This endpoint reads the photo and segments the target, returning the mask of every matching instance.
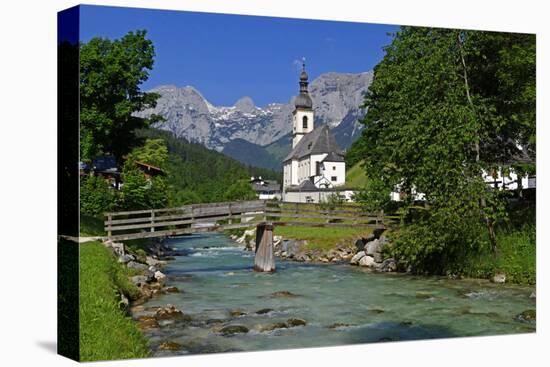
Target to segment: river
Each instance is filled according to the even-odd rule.
[[[161,270],[168,276],[167,285],[176,287],[183,292],[166,294],[150,300],[134,312],[135,317],[145,314],[155,306],[172,304],[191,317],[192,321],[162,321],[161,328],[145,331],[155,356],[233,351],[244,351],[341,345],[359,343],[535,332],[535,324],[517,321],[514,317],[523,311],[535,308],[535,300],[529,297],[534,288],[509,285],[498,285],[482,280],[452,280],[440,277],[420,277],[402,274],[371,273],[364,269],[343,264],[309,264],[276,259],[276,273],[257,273],[252,270],[253,253],[245,251],[224,235],[195,235],[167,240],[167,244],[181,252]],[[306,320],[307,325],[263,331],[269,325],[286,322],[293,317]],[[250,332],[224,336],[219,330],[225,325],[243,325]],[[183,347],[177,351],[158,350],[159,345],[166,341],[178,343]],[[277,296],[272,293],[281,291],[290,292]]]

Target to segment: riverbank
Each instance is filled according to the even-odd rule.
[[[393,228],[392,232],[372,231],[362,229],[344,228],[282,227],[274,230],[274,253],[277,258],[301,262],[322,263],[348,263],[375,271],[388,272],[398,272],[415,274],[415,269],[395,256],[391,236],[399,232],[399,228]],[[511,228],[497,232],[497,239],[500,246],[496,256],[487,249],[471,254],[458,269],[446,274],[432,274],[448,276],[452,278],[473,278],[490,280],[499,283],[509,283],[521,285],[536,285],[536,239],[536,231],[534,226],[527,225],[520,229]],[[229,233],[230,238],[250,251],[255,251],[255,228],[244,231]]]
[[[98,242],[91,242],[80,246],[80,299],[79,303],[80,313],[80,361],[89,361],[138,358],[150,356],[146,338],[142,335],[134,321],[127,315],[122,298],[130,299],[139,297],[139,290],[127,280],[133,273],[118,263],[108,249],[102,244]]]

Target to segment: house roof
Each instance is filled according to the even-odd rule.
[[[113,156],[99,156],[92,160],[92,169],[97,172],[116,172],[118,171],[116,163],[116,158]]]
[[[334,153],[341,156],[342,153],[334,137],[329,128],[325,123],[304,136],[290,153],[285,157],[284,162],[293,159],[298,159],[313,154]]]
[[[282,190],[278,182],[274,181],[265,180],[260,182],[256,181],[252,182],[251,185],[253,189],[254,190],[258,192],[269,191],[278,191]]]

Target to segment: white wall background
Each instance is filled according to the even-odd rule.
[[[41,366],[75,366],[73,362],[54,354],[56,335],[56,34],[56,12],[79,2],[66,0],[34,1],[2,1],[0,16],[2,88],[1,92],[2,114],[0,154],[3,171],[10,174],[1,178],[3,233],[2,242],[2,298],[0,303],[2,319],[0,364],[4,366],[34,365]],[[259,366],[334,366],[354,364],[412,366],[535,366],[548,364],[549,322],[550,307],[548,275],[550,270],[545,264],[550,255],[549,246],[539,246],[550,239],[548,226],[541,208],[550,206],[547,187],[548,168],[541,163],[550,161],[549,126],[540,122],[550,120],[548,103],[538,103],[538,173],[538,249],[537,334],[359,345],[352,346],[269,352],[242,353],[101,363],[100,366]],[[550,100],[549,86],[550,42],[547,2],[539,0],[463,0],[456,2],[429,0],[358,1],[354,0],[325,1],[191,0],[113,0],[107,1],[87,0],[86,4],[98,4],[216,12],[355,21],[364,22],[470,28],[538,33],[538,71],[537,94],[539,102]],[[31,210],[35,213],[32,225],[22,220]]]

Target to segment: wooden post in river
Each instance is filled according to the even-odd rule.
[[[271,272],[275,271],[275,263],[273,251],[273,225],[269,223],[261,223],[257,225],[256,234],[255,260],[254,267],[254,271],[265,272]]]

